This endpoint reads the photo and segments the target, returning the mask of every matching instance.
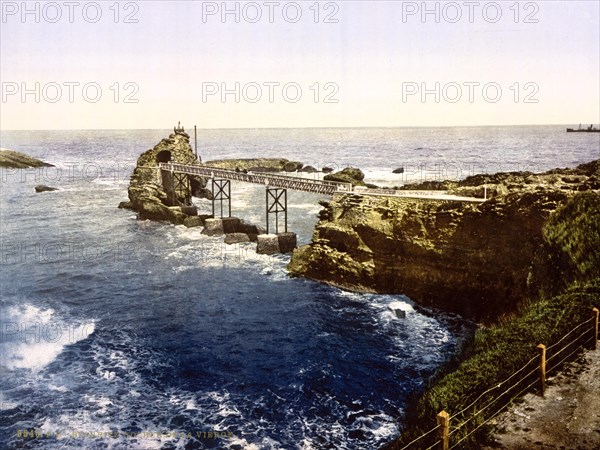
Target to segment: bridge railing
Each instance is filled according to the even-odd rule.
[[[338,191],[343,191],[348,192],[352,191],[352,184],[325,180],[316,180],[304,178],[267,173],[241,172],[225,169],[216,168],[208,166],[192,165],[173,163],[159,163],[159,169],[214,178],[221,178],[258,184],[262,184],[274,187],[278,187],[294,189],[305,191],[331,194]]]
[[[328,195],[347,192],[361,195],[380,196],[387,196],[426,199],[445,201],[482,202],[486,199],[448,195],[447,191],[429,190],[401,190],[378,188],[355,187],[350,183],[314,179],[268,173],[242,172],[202,165],[193,165],[174,163],[159,163],[160,169],[170,171],[212,178],[220,178],[257,184],[261,184],[277,188],[283,188]]]

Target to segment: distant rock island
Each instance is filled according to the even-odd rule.
[[[35,192],[37,193],[48,192],[57,191],[58,189],[59,188],[52,187],[45,185],[39,185],[35,186]]]
[[[241,159],[227,159],[207,161],[205,165],[216,168],[241,171],[254,172],[293,172],[301,170],[304,166],[302,162],[295,161],[291,161],[287,159],[279,158],[243,158]]]
[[[25,154],[18,152],[6,149],[0,149],[0,167],[15,168],[20,169],[25,168],[48,167],[53,167],[53,165],[29,156]]]

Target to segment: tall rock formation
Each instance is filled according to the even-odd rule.
[[[140,219],[167,221],[181,225],[189,215],[196,215],[195,209],[186,205],[186,200],[171,189],[163,187],[172,185],[171,174],[162,174],[159,166],[159,162],[175,162],[185,164],[200,165],[200,161],[195,156],[190,145],[190,137],[182,128],[178,128],[167,138],[163,139],[153,148],[140,155],[135,168],[131,176],[128,192],[129,202],[123,203],[119,206],[137,211]],[[206,181],[199,177],[190,177],[190,185],[192,194],[198,197],[205,197],[209,195],[205,187]]]

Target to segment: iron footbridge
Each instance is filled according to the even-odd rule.
[[[200,176],[215,179],[223,179],[258,184],[272,188],[280,188],[326,195],[332,195],[338,192],[352,192],[352,184],[348,183],[310,179],[266,173],[248,173],[225,169],[221,169],[208,166],[180,164],[176,163],[160,163],[159,166],[161,170],[190,175]]]

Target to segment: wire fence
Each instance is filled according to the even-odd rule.
[[[495,419],[528,392],[535,392],[543,396],[548,375],[556,372],[566,364],[576,359],[586,348],[598,349],[598,309],[594,308],[591,318],[580,323],[550,346],[538,345],[539,355],[534,356],[506,379],[483,392],[466,406],[450,415],[444,411],[440,412],[437,417],[437,425],[406,444],[391,445],[389,450],[427,450],[436,449],[445,450],[465,448],[472,448],[473,439],[489,433]],[[483,434],[474,436],[478,432]]]

